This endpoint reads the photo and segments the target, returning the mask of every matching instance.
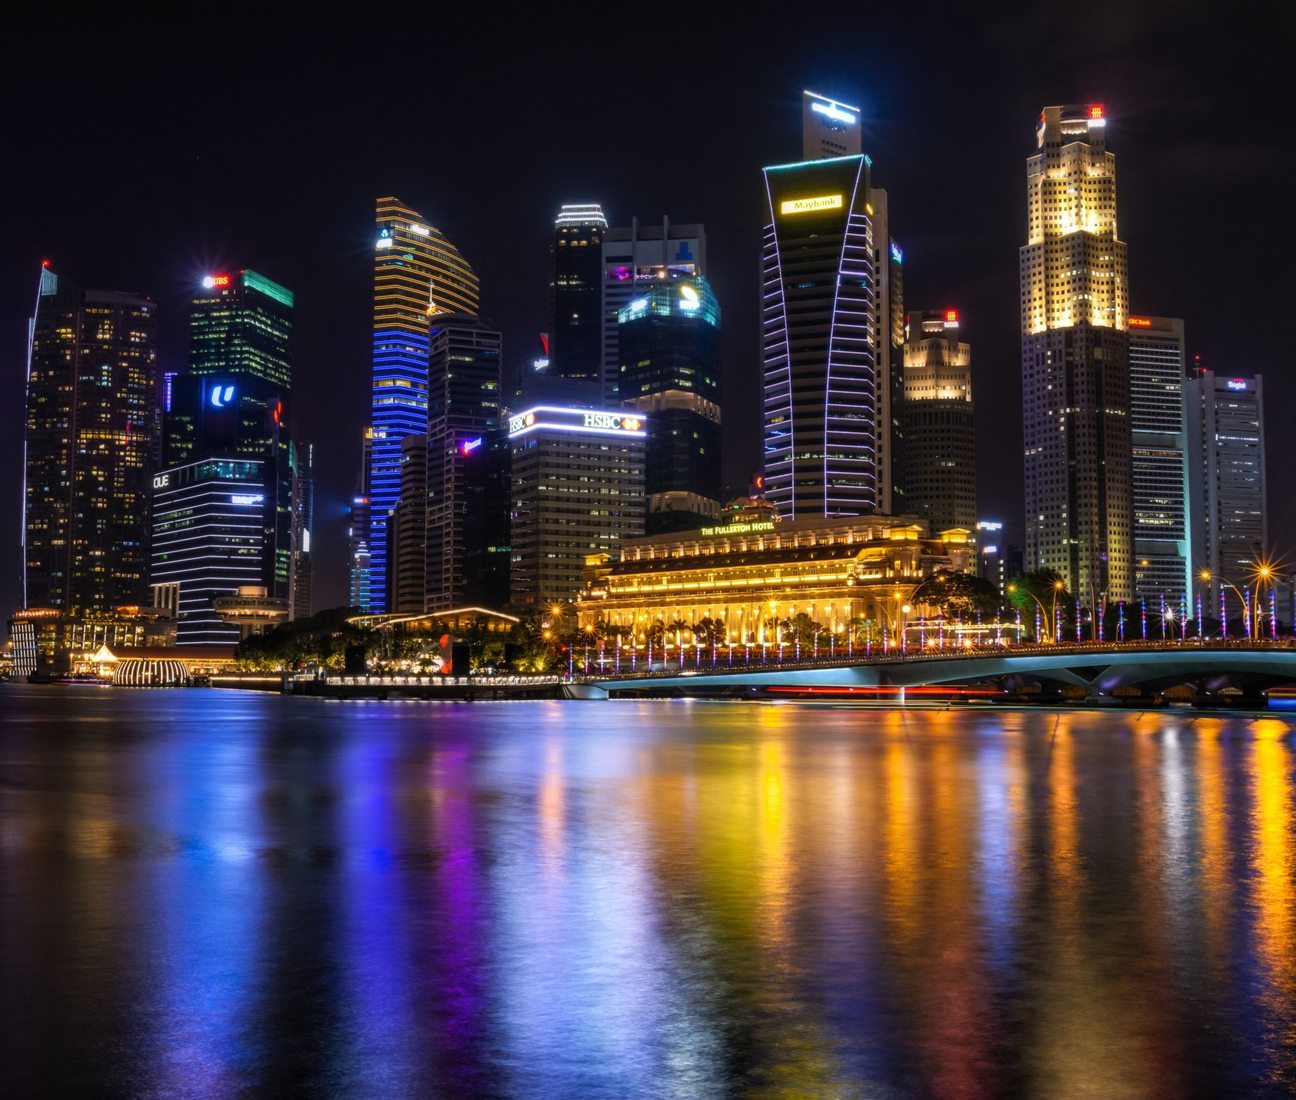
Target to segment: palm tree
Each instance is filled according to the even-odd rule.
[[[667,625],[667,629],[675,633],[677,649],[682,652],[682,632],[690,629],[690,624],[684,620],[677,618]]]

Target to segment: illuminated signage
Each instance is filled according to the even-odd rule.
[[[982,553],[985,555],[992,555],[997,554],[998,550],[997,545],[987,545],[982,548]]]
[[[680,287],[680,309],[687,311],[695,311],[701,308],[700,298],[692,286],[684,285]]]
[[[411,223],[409,227],[411,231],[421,236],[429,236],[430,232],[429,228],[420,224],[415,223]]]
[[[164,488],[169,486],[170,478],[170,474],[155,475],[152,480],[153,488],[158,489]]]
[[[854,125],[857,120],[857,116],[842,110],[836,104],[830,103],[812,102],[811,110],[824,116],[829,119],[848,125]]]
[[[538,406],[533,409],[510,417],[508,427],[510,438],[537,429],[577,432],[583,431],[613,435],[634,435],[641,438],[646,426],[643,418],[630,414],[548,406]]]
[[[957,309],[946,309],[944,316],[945,324],[957,324],[959,320],[959,315]]]
[[[467,456],[483,445],[483,437],[476,437],[476,438],[465,440],[460,444],[460,453]]]
[[[388,236],[384,236],[377,239],[375,247],[379,249],[389,248],[393,246],[393,239]]]
[[[890,245],[890,255],[892,260],[896,263],[903,263],[903,252],[893,241]]]
[[[582,426],[594,428],[633,431],[638,431],[641,425],[637,418],[628,416],[624,417],[618,414],[602,413],[585,413]]]
[[[1090,105],[1088,109],[1088,117],[1092,120],[1104,120],[1104,109],[1102,105]]]
[[[843,194],[836,194],[781,201],[781,213],[785,215],[842,208],[843,204]]]
[[[735,522],[724,526],[708,527],[700,529],[700,534],[705,537],[723,536],[771,531],[775,530],[775,523],[771,521],[757,521],[753,522]]]
[[[247,506],[264,503],[264,494],[231,494],[230,501],[233,505]]]
[[[1227,380],[1227,385],[1230,390],[1237,391],[1245,391],[1247,388],[1247,380],[1240,378],[1235,378]]]
[[[205,276],[201,284],[207,289],[218,288],[225,288],[229,286],[231,282],[231,277],[227,274]]]
[[[217,384],[212,389],[210,395],[210,404],[215,408],[223,408],[233,400],[235,389],[233,385],[223,385]]]
[[[1132,316],[1128,318],[1129,327],[1150,328],[1152,323],[1149,318]]]

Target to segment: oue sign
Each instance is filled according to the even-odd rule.
[[[170,474],[168,474],[154,475],[152,480],[153,488],[158,489],[169,487],[170,478]]]

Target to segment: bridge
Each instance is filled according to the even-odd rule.
[[[973,695],[1014,699],[1069,697],[1097,702],[1152,698],[1170,688],[1189,684],[1197,698],[1264,705],[1267,689],[1296,683],[1296,642],[1232,642],[1190,641],[1179,643],[1092,643],[1073,645],[1021,646],[914,654],[889,654],[810,662],[734,666],[723,663],[628,674],[624,671],[574,678],[566,690],[574,698],[603,698],[613,695],[831,695],[883,698],[924,694]]]

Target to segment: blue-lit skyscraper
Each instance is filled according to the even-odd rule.
[[[369,515],[367,604],[361,610],[377,612],[388,610],[388,523],[401,493],[402,439],[428,431],[428,361],[429,317],[439,313],[478,314],[478,278],[456,248],[418,213],[392,196],[377,199],[374,274],[372,415],[369,436],[367,492]],[[364,591],[353,583],[352,591]]]

